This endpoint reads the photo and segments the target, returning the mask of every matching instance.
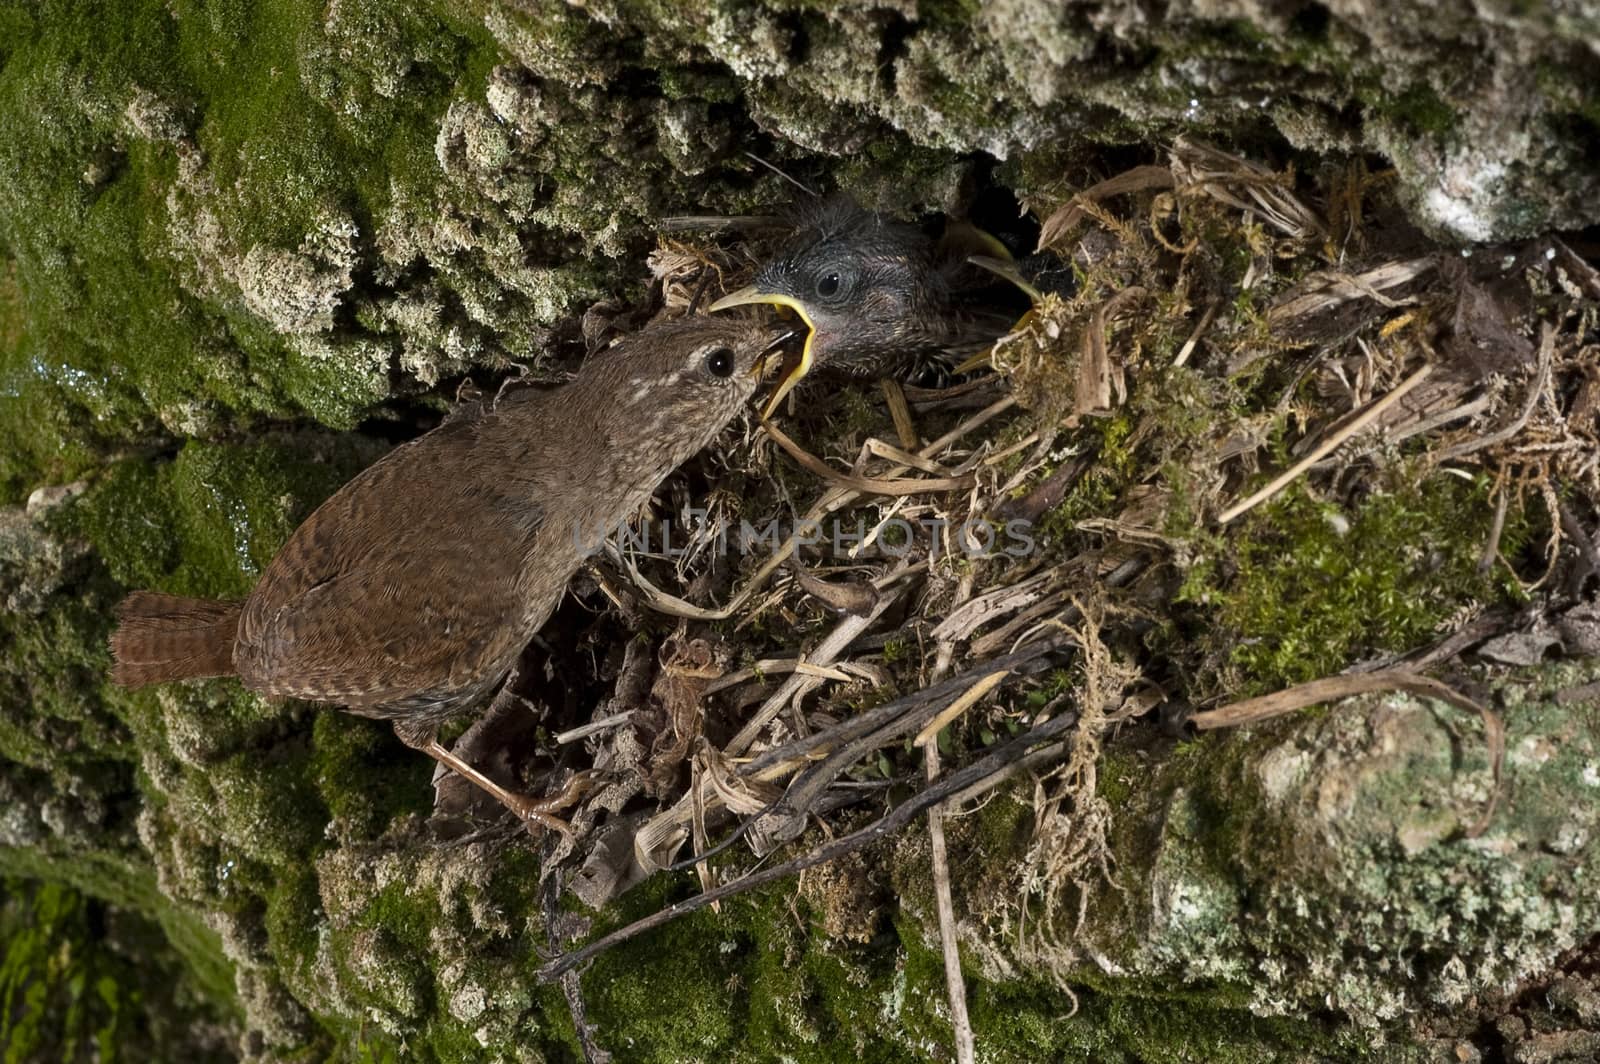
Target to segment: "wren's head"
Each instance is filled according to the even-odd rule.
[[[921,345],[918,324],[930,314],[936,315],[949,298],[945,277],[936,266],[934,242],[918,230],[868,211],[842,196],[811,207],[775,256],[758,270],[754,283],[713,303],[712,311],[743,304],[768,303],[793,309],[810,330],[797,372],[783,384],[790,385],[816,365],[861,371],[893,358],[900,350]],[[787,387],[782,386],[769,403],[769,410]]]
[[[735,417],[760,384],[766,360],[795,330],[731,318],[698,316],[652,325],[593,358],[578,377],[584,394],[606,397],[599,418],[611,440],[628,440],[670,470],[702,448]]]

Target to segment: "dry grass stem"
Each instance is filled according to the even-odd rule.
[[[1359,416],[1328,436],[1308,454],[1251,496],[1223,511],[1218,518],[1219,524],[1226,524],[1276,495],[1303,473],[1347,440],[1364,430],[1428,376],[1432,371],[1432,366],[1424,363],[1403,382],[1369,407]]]
[[[981,678],[966,692],[931,719],[913,739],[913,747],[924,747],[934,742],[939,732],[984,698],[1011,674],[1006,670],[1001,670]]]

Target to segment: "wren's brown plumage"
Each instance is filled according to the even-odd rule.
[[[611,530],[640,508],[669,473],[708,443],[753,395],[766,354],[782,337],[749,321],[698,318],[649,328],[588,361],[569,384],[502,403],[480,415],[458,417],[388,454],[329,499],[291,535],[244,602],[218,602],[136,591],[123,602],[112,642],[115,681],[129,687],[191,677],[234,675],[260,693],[342,704],[355,714],[391,720],[400,739],[464,774],[525,818],[564,828],[548,811],[555,806],[508,793],[440,746],[437,727],[490,694],[552,611],[598,530]]]
[[[936,240],[919,229],[864,209],[848,197],[837,196],[796,207],[792,230],[777,251],[757,271],[754,283],[713,303],[711,311],[752,303],[769,303],[794,309],[811,329],[797,366],[777,387],[766,405],[769,412],[789,389],[815,365],[859,375],[896,375],[929,360],[953,365],[989,346],[1012,326],[1021,311],[996,303],[997,276],[973,261],[990,261],[1000,268],[1009,255],[996,239],[965,223],[948,222],[944,237]]]

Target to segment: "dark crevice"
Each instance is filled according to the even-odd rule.
[[[1569,148],[1576,157],[1592,160],[1600,157],[1600,122],[1586,114],[1575,112],[1569,112],[1549,118],[1550,127],[1557,133],[1556,141]]]
[[[1307,4],[1292,16],[1289,22],[1289,28],[1292,35],[1310,43],[1319,43],[1327,40],[1332,21],[1332,15],[1328,8],[1320,2],[1312,2]]]
[[[888,13],[883,27],[876,62],[879,79],[887,96],[894,97],[896,92],[897,63],[908,54],[910,39],[916,34],[918,27],[904,15],[897,11]]]
[[[968,220],[997,238],[1015,255],[1020,257],[1031,253],[1037,242],[1041,220],[1023,212],[1019,202],[1010,188],[994,182],[989,174],[981,174],[978,187],[967,209]],[[994,162],[986,159],[982,169],[992,169]]]
[[[789,40],[786,58],[790,64],[796,67],[803,66],[809,58],[810,50],[810,39],[804,16],[797,11],[779,13],[773,20],[778,29],[787,33]]]
[[[1338,130],[1353,138],[1362,138],[1365,119],[1364,107],[1358,100],[1350,99],[1333,116],[1332,123]]]

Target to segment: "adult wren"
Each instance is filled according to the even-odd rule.
[[[554,608],[598,530],[612,530],[641,508],[668,474],[707,444],[737,413],[757,388],[766,356],[785,336],[751,322],[700,317],[652,326],[588,361],[569,384],[526,393],[475,416],[464,414],[397,448],[343,487],[296,529],[244,601],[210,601],[139,590],[123,601],[111,643],[114,681],[129,687],[195,677],[236,675],[257,693],[339,704],[357,715],[391,720],[398,738],[472,780],[524,819],[566,830],[552,812],[561,805],[510,793],[444,748],[436,736],[441,724],[491,694]]]
[[[996,301],[997,272],[1008,281],[1021,281],[1008,266],[1010,255],[998,240],[967,223],[949,222],[942,238],[934,239],[919,229],[864,209],[849,197],[837,196],[797,206],[791,231],[771,258],[759,267],[753,283],[714,302],[711,311],[753,303],[769,303],[795,310],[810,330],[798,361],[784,374],[763,411],[769,414],[783,397],[815,364],[861,376],[896,375],[928,362],[952,365],[987,348],[1014,324],[1019,312]]]

